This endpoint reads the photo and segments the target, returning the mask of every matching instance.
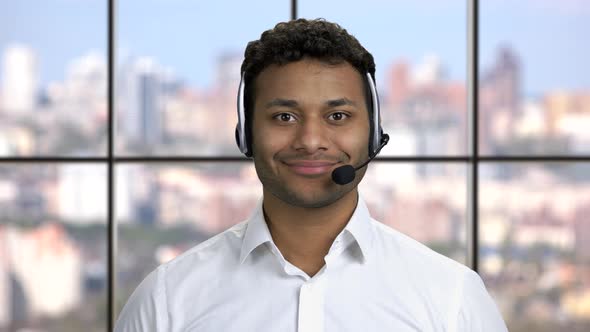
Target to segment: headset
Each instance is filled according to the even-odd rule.
[[[367,72],[366,77],[371,97],[371,105],[373,118],[370,125],[369,153],[370,159],[373,159],[379,152],[384,145],[388,142],[389,136],[383,132],[381,125],[379,100],[374,80],[369,72]],[[242,74],[238,90],[237,103],[238,122],[236,127],[235,134],[236,142],[241,152],[248,157],[251,158],[253,154],[251,142],[248,141],[246,133],[248,123],[246,119],[245,92],[245,72]]]

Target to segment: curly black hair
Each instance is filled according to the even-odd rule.
[[[331,64],[337,64],[343,61],[348,62],[362,74],[369,72],[374,78],[375,66],[373,56],[360,44],[358,40],[339,25],[322,19],[309,20],[301,18],[293,21],[279,23],[272,29],[263,32],[260,39],[248,43],[244,54],[245,58],[241,67],[241,73],[245,75],[246,84],[254,78],[267,67],[272,64],[282,65],[299,60],[306,56],[318,59]]]
[[[338,64],[346,61],[359,71],[365,83],[365,97],[368,110],[372,110],[370,92],[366,76],[368,71],[375,82],[375,65],[373,57],[359,42],[355,37],[349,34],[346,30],[336,23],[329,22],[322,18],[311,20],[301,18],[296,20],[278,23],[275,27],[262,33],[260,39],[248,43],[241,68],[245,86],[244,99],[246,109],[247,127],[246,134],[248,142],[252,142],[251,137],[252,111],[254,103],[254,80],[264,69],[273,64],[282,65],[301,60],[304,57],[310,57],[331,64]]]

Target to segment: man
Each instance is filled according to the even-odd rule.
[[[262,34],[261,39],[248,44],[243,62],[239,112],[240,118],[236,135],[241,151],[253,157],[257,173],[263,185],[263,198],[249,219],[202,243],[151,273],[134,292],[122,312],[116,326],[116,331],[279,331],[283,332],[402,331],[506,331],[505,324],[478,275],[466,267],[435,252],[394,230],[372,219],[356,188],[367,168],[361,166],[354,176],[342,181],[332,176],[334,170],[345,165],[359,166],[375,155],[388,140],[374,140],[381,135],[373,83],[375,68],[373,58],[358,41],[338,25],[324,21],[300,19],[278,25]]]

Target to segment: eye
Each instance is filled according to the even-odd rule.
[[[272,117],[275,119],[277,119],[281,122],[291,122],[295,120],[295,118],[292,114],[288,113],[280,113]]]
[[[345,113],[341,112],[336,112],[331,114],[330,113],[329,118],[332,120],[337,121],[341,121],[346,118],[350,116],[349,115]]]

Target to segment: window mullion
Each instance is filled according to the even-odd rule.
[[[297,7],[298,5],[297,0],[291,0],[291,20],[293,20],[297,19]]]
[[[114,303],[115,295],[115,283],[116,241],[116,226],[114,216],[114,153],[113,149],[114,145],[114,122],[115,64],[115,0],[108,0],[107,5],[107,29],[108,43],[107,48],[108,52],[107,67],[107,98],[108,118],[107,153],[107,175],[108,179],[107,190],[107,209],[108,213],[107,222],[107,269],[108,273],[107,284],[107,331],[113,331],[115,318],[115,307]]]
[[[473,270],[478,271],[478,184],[478,168],[479,164],[478,135],[478,15],[478,0],[467,0],[467,78],[466,76],[467,85],[468,149],[468,153],[471,157],[468,163],[467,192],[468,208],[467,215],[468,213],[466,232],[467,256],[467,263]]]

